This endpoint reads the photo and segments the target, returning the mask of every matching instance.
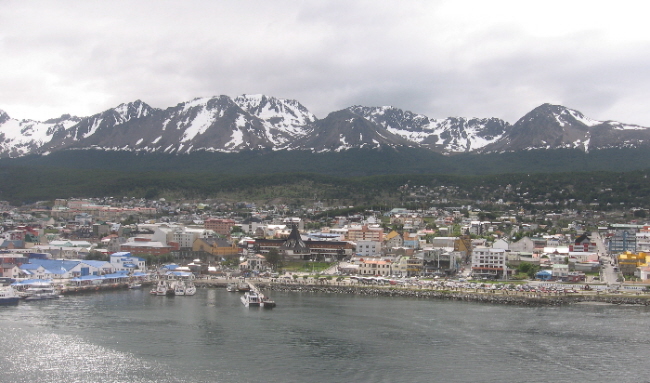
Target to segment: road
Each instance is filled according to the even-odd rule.
[[[596,244],[597,250],[599,258],[602,264],[601,271],[601,281],[605,283],[609,286],[617,286],[621,283],[617,281],[619,277],[618,272],[614,271],[614,266],[615,260],[611,257],[606,248],[601,237],[598,232],[592,232],[590,237]]]

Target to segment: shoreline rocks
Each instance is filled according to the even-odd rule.
[[[371,296],[400,297],[411,298],[449,300],[494,304],[529,306],[557,306],[591,302],[603,304],[624,305],[637,305],[650,306],[650,296],[628,296],[601,294],[596,295],[583,293],[579,293],[568,295],[556,295],[541,293],[498,293],[487,291],[483,292],[460,290],[460,291],[394,287],[360,286],[345,286],[273,283],[263,282],[254,282],[257,287],[262,290],[288,292],[343,294],[353,294]],[[227,284],[202,281],[205,286],[216,287],[225,287]]]

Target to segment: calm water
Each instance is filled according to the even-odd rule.
[[[571,307],[531,308],[426,300],[298,293],[273,293],[279,306],[272,310],[243,308],[238,295],[221,289],[201,289],[194,297],[151,297],[147,291],[122,291],[65,297],[57,301],[23,302],[17,307],[0,307],[1,382],[376,382],[648,382],[644,362],[650,355],[648,344],[650,308],[583,305]]]

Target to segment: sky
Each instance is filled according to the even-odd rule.
[[[559,104],[577,110],[596,120],[612,120],[650,127],[650,28],[646,27],[650,3],[624,0],[614,1],[462,1],[411,0],[389,1],[316,1],[122,0],[100,1],[14,1],[0,0],[0,108],[13,118],[42,121],[65,114],[88,116],[136,99],[162,109],[196,98],[224,95],[259,94],[298,101],[319,118],[350,106],[392,106],[433,118],[460,117],[497,117],[512,123],[542,103]]]

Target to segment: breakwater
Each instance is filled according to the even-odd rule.
[[[537,306],[557,306],[591,302],[595,303],[621,305],[650,305],[650,296],[645,294],[641,295],[607,294],[591,292],[581,292],[568,294],[530,293],[468,289],[446,290],[393,287],[363,286],[344,286],[276,283],[268,282],[253,282],[261,291],[270,291],[339,294],[353,294],[371,296],[395,297],[448,300],[508,305]],[[227,283],[205,280],[196,283],[205,287],[225,287]]]

